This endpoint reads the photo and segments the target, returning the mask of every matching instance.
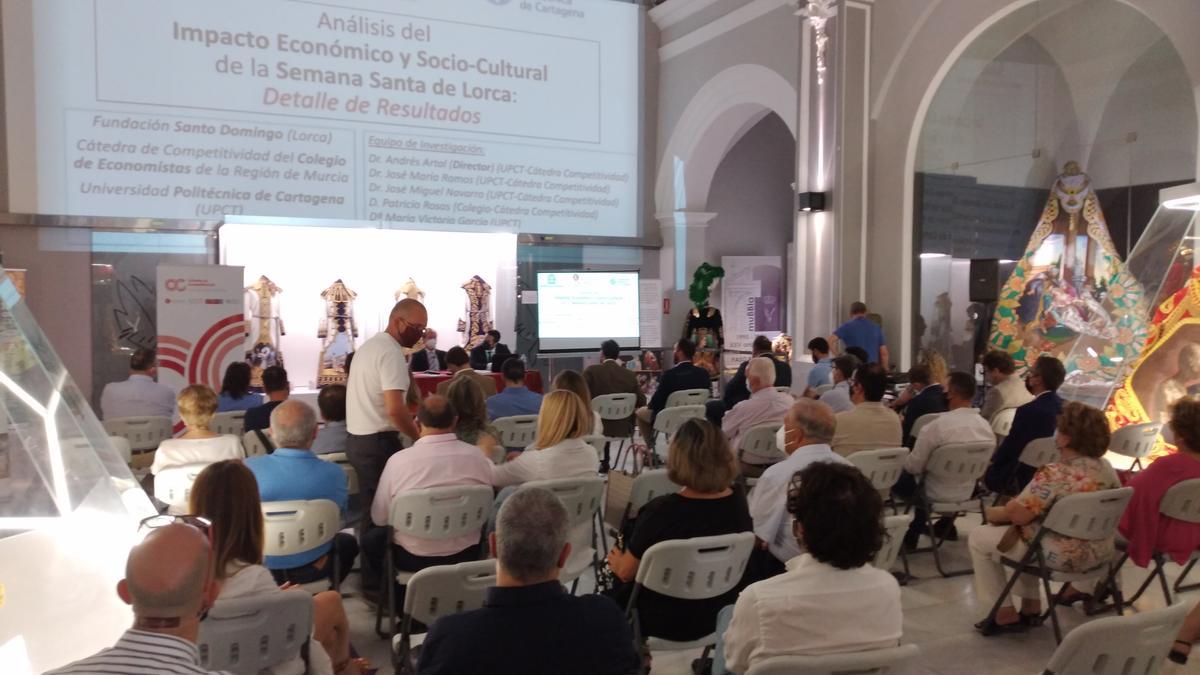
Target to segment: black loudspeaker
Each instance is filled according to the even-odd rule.
[[[1000,290],[999,259],[971,259],[970,266],[969,298],[970,302],[978,302],[991,303],[996,301]]]

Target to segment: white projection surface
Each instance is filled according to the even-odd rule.
[[[568,351],[596,351],[603,340],[613,338],[623,348],[639,348],[639,276],[637,272],[566,272],[537,272],[539,352]]]
[[[15,212],[93,216],[220,219],[224,214],[376,221],[397,227],[630,237],[638,235],[641,9],[632,3],[600,0],[7,0],[3,1],[7,103],[11,196]]]

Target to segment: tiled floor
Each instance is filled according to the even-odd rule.
[[[1042,672],[1056,646],[1049,624],[1025,634],[984,638],[975,632],[972,625],[989,609],[976,601],[970,575],[943,580],[934,569],[929,553],[912,556],[911,567],[916,579],[902,590],[904,617],[904,642],[917,644],[922,652],[915,662],[891,671],[897,675],[963,675],[981,673],[992,675],[1027,675]],[[355,595],[346,599],[346,606],[351,620],[353,645],[380,667],[380,673],[391,673],[387,642],[376,637],[373,631],[374,611]],[[688,675],[690,661],[700,653],[696,651],[654,654],[652,672],[656,675]],[[952,566],[969,566],[965,538],[976,519],[963,518],[959,525],[962,536],[959,542],[947,544]],[[1066,632],[1089,619],[1077,608],[1064,608],[1059,611]],[[1145,610],[1163,607],[1163,596],[1152,587],[1136,605],[1136,609]],[[1125,588],[1134,590],[1144,577],[1144,571],[1128,565],[1124,576]],[[1200,656],[1185,668],[1169,664],[1164,674],[1200,673]],[[1192,604],[1200,600],[1200,591],[1182,594],[1182,601]],[[1168,566],[1168,575],[1172,582],[1181,569],[1173,564]],[[348,581],[346,590],[351,591],[358,585],[355,574]]]

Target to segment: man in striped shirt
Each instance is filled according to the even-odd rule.
[[[220,585],[213,577],[213,561],[207,536],[194,526],[178,522],[151,530],[144,541],[132,549],[127,560],[126,577],[118,584],[117,591],[122,600],[132,605],[135,617],[134,624],[113,646],[48,674],[158,674],[167,673],[188,674],[209,672],[199,666],[196,643],[201,619],[218,595]]]

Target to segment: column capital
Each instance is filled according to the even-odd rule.
[[[659,213],[654,216],[662,228],[675,227],[697,227],[695,228],[707,227],[711,220],[718,215],[713,212],[707,212],[681,210],[672,212]]]

